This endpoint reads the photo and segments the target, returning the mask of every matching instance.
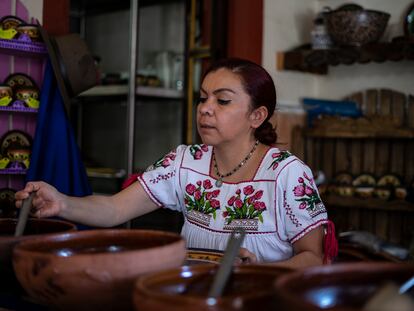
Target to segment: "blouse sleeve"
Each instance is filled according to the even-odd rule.
[[[160,207],[164,207],[175,210],[181,210],[177,194],[179,184],[178,181],[179,169],[183,154],[186,147],[185,145],[180,145],[177,149],[170,152],[150,166],[147,169],[143,174],[138,177],[138,180],[152,201]]]
[[[281,212],[285,229],[285,233],[290,243],[294,243],[312,230],[328,222],[326,209],[321,199],[310,168],[297,159],[285,167],[280,177],[279,194],[283,201],[281,202],[283,207]]]

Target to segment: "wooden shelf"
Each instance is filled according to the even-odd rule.
[[[318,128],[311,128],[313,129],[308,129],[304,132],[305,136],[309,137],[320,138],[330,138],[363,139],[371,138],[382,139],[390,139],[388,138],[397,139],[410,139],[414,138],[414,129],[409,129],[401,128],[389,130],[372,130],[350,129],[340,129]]]
[[[360,47],[341,47],[325,50],[313,50],[309,44],[303,45],[290,51],[277,53],[277,70],[291,70],[314,73],[321,74],[327,74],[329,66],[345,65],[349,65],[357,63],[363,64],[373,62],[381,63],[387,61],[391,61],[414,60],[414,41],[400,38],[396,38],[391,42],[381,42],[368,44]]]
[[[322,200],[327,207],[329,213],[329,209],[336,208],[359,209],[363,209],[380,210],[392,212],[394,211],[405,212],[414,212],[414,204],[407,201],[397,200],[387,201],[375,198],[365,199],[354,197],[350,197],[333,195],[329,194],[330,195],[323,195]]]
[[[79,96],[84,97],[114,96],[128,96],[128,85],[100,85],[92,88],[80,94]],[[139,96],[159,98],[176,99],[183,99],[183,92],[179,90],[156,87],[138,86],[135,93]]]

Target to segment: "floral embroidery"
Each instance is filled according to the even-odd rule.
[[[230,198],[227,203],[226,210],[223,214],[223,217],[226,218],[226,223],[229,224],[235,219],[254,219],[258,218],[263,224],[263,218],[261,214],[266,210],[266,206],[264,202],[259,201],[263,195],[263,191],[259,190],[255,192],[255,189],[250,185],[243,188],[244,199],[241,196],[241,190],[239,189],[237,190],[235,195]]]
[[[188,212],[189,211],[193,210],[207,214],[212,214],[214,219],[216,219],[216,210],[220,210],[220,201],[216,199],[221,191],[217,189],[210,191],[206,191],[213,188],[212,184],[210,180],[207,179],[203,181],[197,181],[196,185],[190,183],[186,186],[185,203]]]
[[[203,154],[203,152],[207,152],[208,150],[208,146],[204,144],[197,144],[190,146],[190,152],[194,159],[197,160],[201,159]]]
[[[166,168],[172,164],[176,157],[176,152],[174,151],[172,151],[170,152],[150,166],[146,169],[147,172],[155,169],[162,166],[162,167]]]
[[[280,152],[276,152],[272,154],[272,156],[273,160],[271,164],[268,168],[268,169],[272,168],[274,170],[277,168],[280,162],[291,156],[291,153],[288,151],[282,151]]]
[[[150,179],[149,181],[153,184],[156,184],[161,181],[163,180],[167,180],[172,177],[175,176],[175,172],[170,172],[164,175],[160,174],[154,179]]]
[[[309,212],[312,217],[314,217],[322,212],[326,212],[323,204],[317,192],[313,187],[313,180],[307,176],[307,175],[304,171],[303,176],[306,178],[299,177],[298,180],[299,185],[295,186],[293,190],[294,196],[299,198],[294,200],[300,202],[299,209],[305,209]],[[308,181],[309,185],[307,185],[305,179]]]
[[[294,225],[297,227],[295,228],[301,227],[302,225],[296,217],[294,213],[293,212],[292,208],[290,206],[287,202],[286,193],[286,191],[284,191],[284,197],[283,204],[286,211],[286,214]]]

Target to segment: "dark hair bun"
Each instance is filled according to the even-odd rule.
[[[255,130],[255,138],[259,140],[262,143],[268,145],[272,145],[276,143],[277,139],[277,135],[276,130],[269,121],[265,121],[260,127]]]

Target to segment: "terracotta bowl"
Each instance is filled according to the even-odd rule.
[[[355,311],[362,310],[367,301],[387,282],[395,282],[398,287],[414,274],[414,264],[390,263],[379,263],[371,262],[369,263],[362,263],[342,264],[327,266],[322,266],[294,272],[288,275],[282,276],[275,282],[275,293],[277,298],[280,303],[278,311],[314,311],[326,309],[333,311]]]
[[[17,284],[14,275],[12,264],[12,252],[14,247],[20,242],[53,233],[76,230],[76,226],[69,222],[60,220],[48,219],[28,219],[25,230],[24,235],[20,237],[14,237],[14,233],[17,225],[17,219],[5,218],[0,220],[0,276],[1,274],[0,282],[0,286],[10,286],[12,282]]]
[[[52,235],[46,237],[25,241],[16,246],[13,253],[13,264],[17,279],[26,291],[37,303],[45,305],[57,310],[127,310],[132,309],[132,290],[134,282],[138,276],[147,273],[180,266],[184,260],[186,255],[185,242],[179,234],[160,231],[144,230],[110,229],[99,229]]]
[[[372,10],[363,10],[365,9],[353,10],[339,9],[326,13],[325,17],[327,24],[327,29],[330,36],[337,45],[343,45],[360,46],[365,44],[379,41],[385,31],[390,15],[389,13]]]
[[[149,311],[168,310],[172,311],[201,310],[269,310],[276,309],[277,302],[273,299],[272,285],[279,276],[291,271],[287,269],[256,265],[236,266],[225,289],[222,297],[212,302],[207,299],[209,289],[219,266],[214,264],[199,264],[201,265],[183,266],[180,268],[152,274],[144,276],[138,279],[135,285],[133,296],[135,310],[142,311]]]

